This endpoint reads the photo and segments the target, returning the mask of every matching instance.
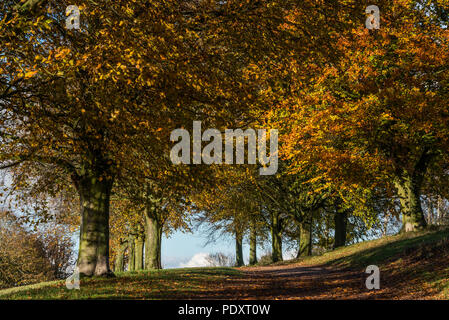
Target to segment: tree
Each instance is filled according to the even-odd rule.
[[[394,189],[401,203],[404,231],[418,230],[427,226],[421,207],[421,189],[429,165],[446,161],[448,139],[446,109],[447,92],[447,46],[445,24],[442,13],[447,11],[447,4],[434,1],[424,3],[417,1],[389,2],[382,2],[382,26],[379,30],[369,31],[361,23],[358,28],[335,35],[339,40],[336,49],[339,58],[339,62],[311,63],[316,76],[309,79],[303,87],[299,88],[294,99],[300,102],[284,118],[297,128],[290,131],[289,148],[296,154],[291,156],[297,164],[309,161],[318,165],[326,174],[327,179],[347,190],[360,187],[371,189],[378,187]]]
[[[206,223],[209,228],[209,241],[214,241],[224,235],[232,235],[235,242],[235,265],[240,266],[244,265],[243,251],[243,239],[250,228],[252,233],[251,248],[251,256],[250,261],[256,259],[255,254],[256,238],[260,223],[260,206],[257,202],[257,195],[254,191],[249,177],[253,171],[251,166],[240,167],[234,166],[228,167],[215,167],[213,171],[214,175],[212,179],[214,187],[201,190],[192,194],[190,198],[192,205],[192,212],[197,214],[196,221],[200,227]]]
[[[235,261],[235,257],[219,252],[215,253],[213,253],[208,255],[206,258],[210,266],[215,267],[230,267],[234,266]]]
[[[335,224],[334,249],[346,245],[346,238],[347,218],[348,213],[346,211],[340,212],[336,211],[335,214]]]
[[[129,59],[124,61],[120,46],[126,46],[123,41],[115,42],[117,51],[113,52],[108,49],[108,40],[102,37],[101,32],[110,32],[107,37],[119,39],[124,30],[119,30],[105,21],[100,25],[97,20],[100,13],[97,7],[90,6],[85,17],[86,23],[82,26],[88,28],[88,32],[66,31],[63,25],[66,3],[51,3],[57,12],[41,12],[35,20],[18,18],[8,25],[7,30],[20,27],[22,31],[16,36],[11,36],[7,45],[8,55],[5,61],[6,65],[15,64],[16,71],[12,71],[9,76],[11,80],[21,79],[21,94],[2,101],[2,107],[7,111],[10,121],[10,131],[7,136],[3,135],[2,160],[20,164],[27,162],[47,163],[59,166],[71,177],[80,197],[82,221],[78,265],[81,275],[110,275],[108,255],[108,241],[109,199],[120,156],[118,147],[115,143],[124,138],[133,124],[121,121],[118,112],[117,105],[128,106],[125,90],[117,90],[117,86],[127,82],[127,80],[115,78],[119,63],[129,64]],[[94,56],[103,58],[104,68],[100,71],[101,63],[94,67]],[[21,52],[19,59],[11,59],[16,52]],[[124,135],[116,134],[126,127]],[[18,71],[22,69],[26,70],[24,76]],[[112,9],[103,14],[113,14]],[[112,61],[114,65],[105,66]]]
[[[114,271],[117,272],[122,272],[126,269],[124,267],[125,253],[126,249],[127,251],[128,245],[128,241],[125,241],[121,239],[119,248],[117,251],[114,266]]]
[[[253,265],[257,264],[257,231],[256,218],[252,216],[250,223],[250,232],[249,236],[250,240],[250,248],[249,265]]]
[[[299,170],[291,174],[287,160],[281,163],[279,173],[265,179],[258,179],[256,184],[260,193],[261,198],[265,205],[271,216],[271,224],[273,239],[272,255],[279,255],[281,248],[278,243],[280,243],[281,230],[285,229],[292,221],[297,227],[297,233],[299,238],[298,257],[311,255],[312,251],[312,235],[313,219],[317,211],[324,206],[326,199],[332,195],[330,187],[315,168],[315,166],[304,166]],[[279,258],[273,257],[274,260]]]
[[[64,29],[66,1],[27,1],[22,8],[27,10],[41,4],[43,9],[30,16],[14,14],[7,24],[4,18],[0,25],[2,37],[2,58],[0,64],[2,75],[2,88],[7,88],[2,94],[0,119],[2,141],[0,167],[7,168],[15,165],[25,170],[27,163],[44,163],[60,167],[71,178],[78,193],[81,205],[81,222],[78,267],[82,275],[111,275],[109,264],[109,219],[110,197],[114,182],[126,167],[133,168],[133,145],[129,143],[131,137],[145,141],[157,155],[159,144],[168,145],[170,130],[186,125],[194,115],[202,114],[204,118],[214,113],[222,122],[244,114],[256,96],[257,88],[242,77],[248,60],[240,53],[227,52],[221,45],[224,40],[238,36],[224,33],[222,38],[219,33],[229,30],[226,26],[233,22],[213,12],[203,11],[201,6],[179,7],[175,1],[163,10],[159,10],[159,1],[130,2],[80,1],[78,5],[83,13],[81,31]],[[13,2],[2,3],[2,12],[12,12]],[[155,123],[166,123],[165,131],[160,129]],[[198,21],[208,21],[208,25],[201,25]],[[14,95],[9,94],[8,87],[13,89]],[[216,17],[209,21],[204,16]],[[235,12],[226,12],[227,18]],[[184,119],[181,114],[191,114]]]
[[[6,211],[0,211],[0,287],[5,288],[65,278],[73,265],[74,260],[72,239],[64,226],[53,222],[33,232],[29,225],[25,224],[15,215]]]

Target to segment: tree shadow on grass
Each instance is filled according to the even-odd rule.
[[[435,233],[430,233],[420,236],[411,238],[399,239],[388,243],[364,250],[342,257],[334,259],[322,265],[325,266],[361,267],[366,267],[371,264],[375,265],[379,265],[390,262],[398,258],[398,256],[402,253],[406,254],[428,244],[436,245],[441,241],[449,239],[449,229],[448,229]]]

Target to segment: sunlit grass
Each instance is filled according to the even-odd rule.
[[[52,282],[35,285],[4,290],[0,291],[0,299],[162,299],[168,297],[176,297],[189,298],[189,294],[197,294],[209,289],[219,282],[224,281],[227,277],[237,276],[241,274],[238,270],[230,268],[186,268],[182,269],[174,269],[117,273],[115,278],[101,278],[97,277],[80,279],[80,290],[70,290],[66,288],[65,281]]]
[[[362,242],[327,252],[322,255],[290,260],[279,263],[280,265],[284,264],[299,263],[303,265],[325,265],[343,267],[355,267],[366,266],[370,264],[375,264],[379,265],[389,262],[390,257],[395,257],[406,250],[429,244],[433,245],[444,239],[449,239],[449,229],[443,229],[439,231],[425,231],[404,233],[393,236],[387,236],[380,239]]]

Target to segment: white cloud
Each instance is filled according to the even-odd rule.
[[[184,263],[180,263],[179,267],[181,268],[200,267],[206,267],[210,265],[208,261],[207,262],[208,253],[196,253],[188,262]]]
[[[284,260],[288,260],[295,259],[297,255],[297,251],[296,249],[292,249],[290,250],[284,251],[283,256]]]
[[[164,269],[179,268],[180,264],[189,261],[189,258],[184,257],[170,256],[166,256],[162,255],[162,266]]]

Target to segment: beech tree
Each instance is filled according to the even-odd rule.
[[[405,1],[399,2],[381,1],[381,29],[369,30],[362,24],[352,30],[347,30],[335,35],[338,41],[335,45],[339,58],[336,62],[318,63],[314,61],[310,66],[315,75],[302,85],[298,84],[295,107],[282,118],[292,124],[287,143],[287,149],[292,152],[288,155],[298,166],[309,161],[320,167],[326,180],[351,193],[358,188],[374,189],[379,187],[393,189],[401,203],[404,232],[425,228],[426,224],[421,206],[421,191],[428,167],[438,165],[443,175],[448,150],[447,113],[447,32],[444,18],[448,8],[446,3],[439,2]]]
[[[2,57],[0,64],[2,75],[2,112],[0,116],[2,146],[1,153],[2,168],[24,165],[29,162],[55,164],[70,176],[79,195],[82,211],[78,267],[82,275],[111,275],[109,264],[109,212],[111,192],[114,182],[125,167],[131,167],[132,153],[129,137],[140,137],[158,152],[157,143],[166,144],[168,133],[192,118],[182,118],[182,114],[216,114],[218,119],[232,119],[247,110],[257,89],[241,76],[248,61],[239,54],[229,54],[219,44],[231,37],[218,37],[220,33],[230,29],[214,20],[198,29],[199,21],[204,21],[201,9],[194,6],[180,6],[176,0],[159,11],[159,1],[80,1],[78,5],[82,13],[80,30],[65,30],[65,10],[69,3],[65,1],[27,1],[21,9],[37,8],[31,16],[13,13],[11,19],[2,19],[0,23],[2,38]],[[2,3],[2,12],[14,12],[13,2]],[[165,123],[166,129],[162,131],[157,123]]]

